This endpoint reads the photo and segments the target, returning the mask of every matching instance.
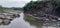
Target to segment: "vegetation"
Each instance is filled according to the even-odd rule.
[[[28,3],[23,7],[23,8],[26,13],[26,11],[30,11],[37,10],[35,11],[39,10],[43,10],[42,9],[45,5],[45,4],[49,2],[50,1],[32,1]],[[52,0],[52,4],[53,2],[54,6],[58,6],[56,5],[60,6],[60,0]]]
[[[42,22],[44,20],[39,20],[26,14],[25,15],[25,20],[29,22]]]
[[[59,0],[52,0],[52,1],[32,1],[28,3],[23,7],[24,13],[29,13],[30,14],[31,13],[32,15],[34,14],[36,14],[37,16],[40,16],[41,13],[40,12],[42,12],[43,14],[46,14],[45,11],[46,10],[45,8],[49,8],[47,7],[47,3],[49,3],[49,5],[51,5],[53,9],[52,9],[53,11],[50,11],[51,9],[48,9],[48,11],[52,12],[52,15],[53,15],[53,13],[56,14],[56,12],[60,12],[60,1]],[[30,22],[35,22],[36,20],[35,18],[32,17],[27,15],[25,15],[26,20]],[[59,10],[59,11],[56,10]],[[55,11],[54,10],[55,9]],[[48,13],[50,13],[48,12]],[[34,13],[32,14],[32,13]],[[59,2],[58,1],[59,1]],[[56,12],[55,11],[56,11]],[[39,13],[38,12],[39,12]],[[57,14],[58,15],[58,14]]]
[[[35,22],[38,21],[34,18],[28,15],[25,15],[25,20],[29,22]]]
[[[40,6],[41,8],[44,4],[44,2],[42,1],[37,1],[35,2],[31,1],[31,2],[27,4],[27,5],[23,7],[25,13],[27,11],[37,10],[35,9],[39,10],[40,9],[41,10]]]
[[[13,18],[20,17],[20,15],[18,14],[13,14],[11,17]]]
[[[25,15],[25,20],[29,22],[31,25],[35,25],[41,28],[42,24],[43,26],[43,21],[39,20],[36,19],[28,15]]]
[[[0,12],[3,12],[9,10],[18,10],[23,11],[23,9],[18,7],[10,7],[12,8],[6,7],[2,7],[0,4]]]
[[[32,14],[32,13],[35,14],[36,13],[37,14],[37,12],[41,12],[42,11],[42,13],[45,13],[46,14],[58,15],[57,13],[59,12],[55,10],[59,10],[60,11],[59,9],[60,9],[60,1],[59,0],[52,0],[52,1],[32,1],[28,3],[23,7],[24,13],[29,13],[29,14]],[[50,9],[47,10],[48,6]],[[59,1],[58,3],[57,1]],[[55,12],[57,12],[55,13]],[[50,6],[50,7],[49,6]],[[52,6],[52,7],[51,7]],[[40,14],[40,13],[39,14]]]
[[[4,8],[0,8],[0,12],[4,12]]]

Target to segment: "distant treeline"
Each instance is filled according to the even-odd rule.
[[[9,7],[4,7],[0,6],[0,11],[9,10],[22,10],[22,8],[15,7],[7,8]]]

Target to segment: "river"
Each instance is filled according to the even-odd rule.
[[[1,25],[0,28],[41,28],[40,26],[32,25],[30,25],[30,23],[25,21],[24,18],[24,12],[23,14],[21,11],[20,16],[19,18],[16,18],[12,21],[11,22],[9,25]],[[60,27],[56,27],[50,26],[42,26],[42,28],[56,28],[60,28]],[[39,25],[38,22],[37,24]]]
[[[17,18],[12,21],[11,22],[9,25],[1,25],[0,28],[36,28],[36,26],[33,26],[32,24],[32,26],[27,22],[24,20],[24,15],[25,14],[21,13],[19,18]]]

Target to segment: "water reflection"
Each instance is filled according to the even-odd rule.
[[[21,13],[19,18],[17,18],[12,21],[11,22],[8,26],[5,26],[1,25],[0,28],[37,28],[35,26],[31,26],[28,22],[24,22],[26,21],[22,18],[24,18],[24,14],[22,13]]]
[[[12,21],[11,22],[9,25],[4,25],[6,26],[1,25],[0,28],[60,28],[59,25],[60,27],[60,21],[52,22],[53,21],[45,22],[40,21],[31,23],[25,21],[24,19],[24,15],[25,14],[21,13],[19,18],[17,18]]]

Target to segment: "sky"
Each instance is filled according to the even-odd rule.
[[[0,5],[2,5],[4,7],[22,7],[26,4],[32,0],[0,0]],[[36,0],[34,0],[34,1],[35,1]]]

